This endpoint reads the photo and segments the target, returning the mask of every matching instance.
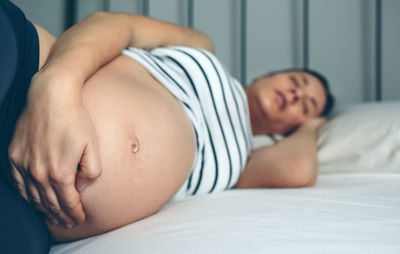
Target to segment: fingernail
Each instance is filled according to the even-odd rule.
[[[72,224],[68,223],[66,224],[66,228],[71,229],[72,228]]]
[[[84,182],[86,183],[82,183],[78,189],[79,192],[81,192],[88,186],[89,182]]]
[[[51,220],[51,222],[55,225],[59,224],[58,220],[54,219],[53,217]]]

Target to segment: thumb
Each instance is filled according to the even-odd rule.
[[[79,192],[82,192],[90,183],[101,175],[101,171],[99,151],[97,146],[93,145],[93,143],[88,143],[84,150],[80,161],[78,166],[78,170],[76,180],[76,187]]]

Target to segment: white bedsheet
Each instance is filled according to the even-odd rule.
[[[71,243],[53,246],[51,254],[82,253],[164,253],[205,253],[209,254],[218,253],[330,253],[334,254],[351,253],[400,254],[400,173],[345,173],[320,175],[316,187],[300,189],[265,189],[233,190],[217,194],[196,197],[183,201],[168,204],[158,214],[105,234]]]

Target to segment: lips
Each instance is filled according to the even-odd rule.
[[[277,90],[275,90],[276,94],[276,100],[279,106],[279,110],[282,111],[286,108],[287,101],[284,95],[281,91]]]

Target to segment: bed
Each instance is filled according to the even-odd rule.
[[[312,188],[290,189],[262,189],[232,190],[211,195],[196,196],[182,201],[170,202],[155,215],[105,234],[69,243],[53,245],[50,253],[55,254],[84,253],[259,253],[371,253],[400,254],[400,101],[364,104],[350,107],[337,113],[320,131],[318,142],[319,150],[318,155],[320,172],[316,186]],[[255,137],[254,147],[267,144],[271,141],[266,137]]]

